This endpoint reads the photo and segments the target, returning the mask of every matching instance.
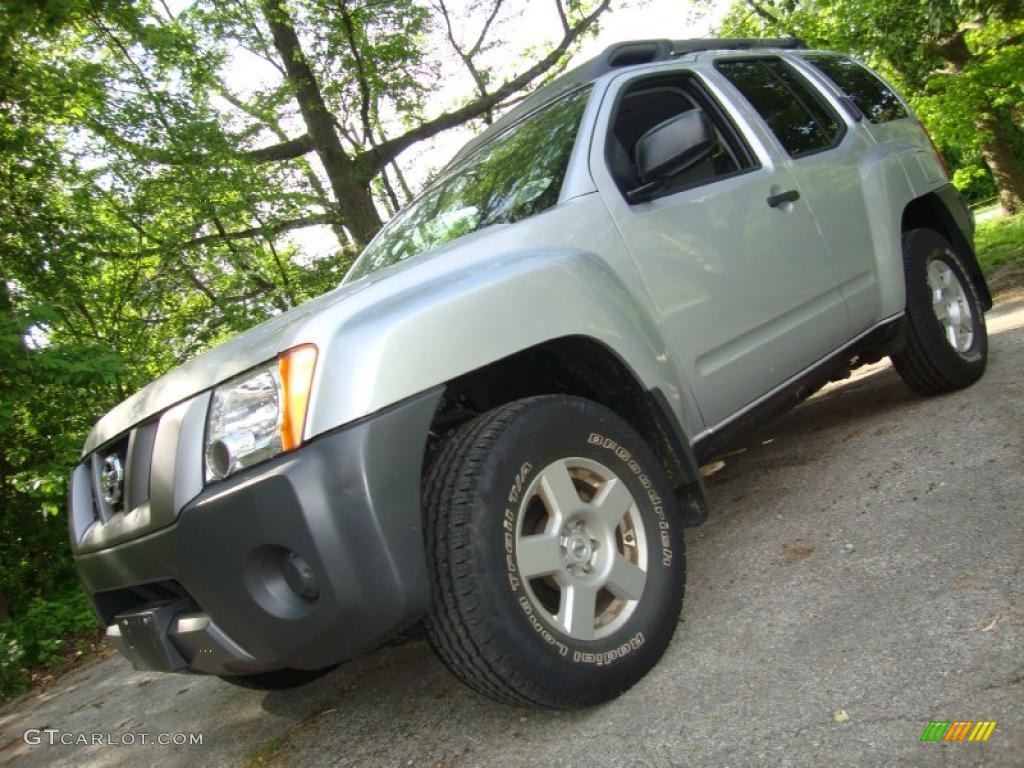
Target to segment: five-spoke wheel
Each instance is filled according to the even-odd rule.
[[[425,498],[432,605],[426,624],[429,638],[443,661],[465,682],[482,693],[509,703],[565,708],[591,705],[619,694],[640,679],[661,656],[673,634],[681,606],[685,568],[684,544],[673,492],[645,441],[620,417],[592,401],[566,396],[544,396],[515,401],[475,418],[448,439],[428,471]]]
[[[932,308],[936,318],[942,326],[946,338],[952,348],[961,353],[966,351],[972,346],[974,335],[974,321],[966,290],[955,272],[945,261],[934,259],[927,264],[927,282],[932,294]]]
[[[549,622],[569,636],[583,641],[610,636],[629,618],[641,598],[647,578],[647,536],[635,501],[626,484],[604,465],[588,459],[575,457],[554,461],[535,476],[520,505],[515,546],[517,564],[534,608]]]

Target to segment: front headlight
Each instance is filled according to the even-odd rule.
[[[205,454],[205,477],[207,482],[221,480],[239,470],[300,446],[317,352],[315,345],[304,345],[285,352],[278,359],[250,371],[220,385],[213,391],[207,423]]]

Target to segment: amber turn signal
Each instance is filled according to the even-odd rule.
[[[282,414],[280,430],[283,451],[291,451],[302,444],[304,426],[318,351],[316,345],[308,344],[293,348],[283,353],[279,359],[279,369],[283,393]]]

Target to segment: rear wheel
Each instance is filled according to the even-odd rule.
[[[904,235],[903,244],[906,281],[906,308],[908,335],[906,347],[891,357],[897,372],[911,388],[925,394],[939,394],[964,388],[978,380],[984,372],[987,362],[987,335],[983,310],[974,285],[953,246],[938,232],[928,229],[914,229]]]
[[[685,558],[681,528],[672,504],[674,498],[659,466],[640,436],[615,414],[589,400],[547,395],[504,405],[468,423],[446,443],[428,473],[425,498],[433,605],[426,625],[431,643],[449,668],[476,691],[513,704],[568,708],[592,705],[618,695],[639,680],[662,656],[677,623],[683,592]]]

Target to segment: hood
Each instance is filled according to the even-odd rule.
[[[293,329],[321,310],[365,288],[372,281],[362,281],[335,289],[254,327],[173,369],[146,386],[112,409],[97,422],[89,433],[83,448],[83,456],[137,424],[184,400],[271,359],[286,348]]]

